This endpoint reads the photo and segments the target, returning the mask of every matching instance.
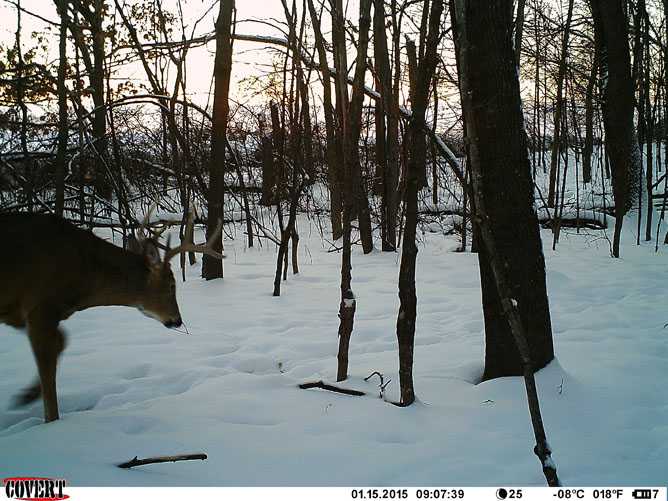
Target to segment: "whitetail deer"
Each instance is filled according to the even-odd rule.
[[[38,380],[19,394],[16,399],[16,405],[28,404],[42,395],[46,423],[59,418],[56,388],[56,371],[58,359],[65,346],[65,337],[58,323],[76,312],[97,306],[118,305],[134,307],[170,328],[181,327],[182,321],[175,294],[175,280],[168,261],[178,254],[187,251],[209,254],[222,259],[222,255],[212,249],[213,240],[220,237],[221,223],[205,245],[185,243],[171,250],[168,243],[164,258],[160,258],[157,241],[153,238],[146,238],[142,232],[149,216],[142,225],[139,239],[134,239],[129,252],[55,216],[32,214],[0,214],[0,230],[3,236],[3,243],[0,247],[0,322],[18,328],[26,328],[38,369]],[[189,230],[193,225],[192,216],[188,220]]]

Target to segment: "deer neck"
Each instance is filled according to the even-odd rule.
[[[79,309],[83,309],[98,306],[127,306],[136,307],[141,305],[142,299],[145,294],[149,271],[141,257],[119,248],[111,250],[111,255],[105,255],[103,259],[96,259],[90,271],[89,292]]]

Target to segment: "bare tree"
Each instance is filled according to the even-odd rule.
[[[408,40],[408,47],[411,87],[410,91],[412,110],[408,129],[411,149],[407,169],[404,194],[405,214],[405,221],[399,280],[399,289],[400,307],[397,319],[397,336],[399,348],[399,369],[401,393],[401,405],[410,405],[416,400],[412,375],[417,299],[415,280],[416,260],[418,251],[416,243],[417,208],[418,185],[421,173],[425,173],[426,161],[426,150],[424,128],[425,115],[427,108],[430,87],[438,60],[437,48],[441,35],[441,18],[444,8],[444,0],[433,0],[429,9],[430,0],[425,0],[423,4],[424,11],[428,12],[428,19],[423,22],[429,27],[426,36],[421,36],[419,53],[413,41]]]
[[[549,207],[554,207],[558,180],[559,158],[559,153],[562,147],[561,129],[562,127],[562,118],[564,107],[563,90],[567,64],[568,48],[573,10],[574,0],[569,0],[567,15],[561,42],[561,48],[558,73],[557,78],[557,84],[553,131],[553,139],[550,168],[549,189],[547,203]]]
[[[308,6],[315,37],[315,42],[319,60],[319,66],[323,88],[323,110],[325,122],[326,138],[326,152],[327,170],[330,195],[330,218],[332,229],[332,238],[337,241],[342,235],[342,193],[340,179],[341,175],[337,160],[337,152],[340,148],[335,132],[335,120],[331,89],[331,74],[328,62],[325,41],[320,28],[320,20],[312,0],[308,0]]]
[[[231,31],[235,0],[220,0],[219,12],[216,24],[216,53],[214,65],[214,97],[211,144],[210,180],[207,204],[208,210],[206,235],[208,240],[215,232],[218,225],[223,219],[224,193],[224,179],[226,160],[225,156],[227,139],[227,129],[229,109],[229,95],[230,77],[232,65],[232,44]],[[202,276],[208,280],[223,277],[223,264],[220,260],[205,254],[202,265]],[[222,252],[222,233],[213,243],[213,249],[217,252]]]
[[[73,8],[83,19],[88,25],[91,35],[91,48],[86,39],[82,27],[77,23],[69,23],[69,27],[72,31],[75,40],[83,57],[84,63],[89,74],[90,84],[94,107],[94,115],[92,131],[95,154],[104,159],[106,155],[107,146],[106,127],[105,88],[104,82],[105,72],[105,33],[103,24],[107,10],[106,0],[70,0]]]
[[[486,209],[485,219],[490,225],[498,255],[493,256],[486,244],[479,249],[479,257],[485,330],[485,379],[524,374],[525,367],[504,310],[503,297],[498,289],[492,264],[495,259],[500,260],[509,280],[509,286],[525,331],[534,369],[542,368],[554,358],[549,307],[545,279],[545,268],[537,217],[533,205],[533,185],[525,138],[517,77],[513,62],[506,49],[512,51],[512,39],[504,34],[505,24],[510,22],[507,15],[489,26],[490,16],[503,11],[501,6],[492,10],[468,8],[472,13],[468,26],[473,26],[474,18],[482,31],[478,32],[472,27],[465,33],[458,32],[460,60],[467,54],[469,67],[460,62],[460,80],[467,139],[475,141],[477,158],[473,158],[474,148],[469,149],[475,211],[479,213],[481,203]],[[485,102],[485,107],[475,107],[474,112],[468,108],[474,106],[463,93],[465,87],[474,93],[475,102]],[[481,216],[475,218],[482,224]]]
[[[377,86],[382,99],[375,104],[378,108],[376,122],[377,160],[381,177],[382,195],[381,218],[381,231],[382,251],[396,251],[397,184],[399,167],[399,105],[395,98],[392,83],[392,71],[390,65],[386,32],[384,0],[375,0],[373,25],[374,37],[374,56]]]
[[[338,116],[343,143],[343,163],[344,167],[343,178],[343,240],[341,274],[341,300],[339,310],[340,323],[338,332],[339,338],[337,381],[346,380],[348,365],[348,348],[353,329],[356,301],[351,285],[351,250],[351,223],[353,211],[357,208],[361,220],[362,216],[359,203],[359,187],[354,186],[359,179],[355,174],[356,170],[359,176],[359,142],[361,123],[362,106],[364,98],[364,78],[366,71],[366,56],[371,19],[370,10],[372,0],[361,0],[359,11],[359,39],[352,90],[352,99],[348,101],[347,61],[344,30],[344,16],[342,0],[330,0],[332,9],[334,55],[336,74],[336,89]]]
[[[606,146],[611,166],[613,190],[615,201],[615,228],[611,255],[618,258],[623,219],[637,196],[637,180],[640,169],[640,153],[633,121],[634,113],[634,90],[631,75],[627,21],[622,0],[612,0],[604,2],[597,0],[589,0],[595,27],[596,47],[603,84],[602,95],[603,117],[606,139]]]
[[[56,160],[56,187],[55,214],[62,216],[64,209],[65,175],[66,167],[66,153],[69,133],[68,124],[67,104],[66,71],[68,63],[67,58],[68,2],[68,0],[56,0],[56,6],[61,19],[59,38],[59,60],[57,80],[58,98],[58,136]]]
[[[504,370],[511,369],[510,374],[523,374],[536,443],[534,451],[540,460],[548,485],[556,487],[560,484],[547,440],[542,420],[534,375],[535,371],[553,358],[550,321],[546,293],[544,264],[536,214],[533,205],[533,186],[525,141],[518,75],[516,71],[510,27],[512,20],[512,0],[482,3],[466,0],[455,0],[460,74],[460,91],[466,122],[466,134],[471,162],[472,183],[475,208],[483,242],[479,255],[486,326],[486,354],[485,377],[507,375]],[[495,321],[498,331],[491,331],[491,321]]]
[[[525,0],[518,0],[517,5],[517,13],[515,18],[514,33],[514,39],[515,61],[516,66],[520,68],[522,44],[523,33],[525,13]]]

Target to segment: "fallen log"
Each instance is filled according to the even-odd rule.
[[[607,224],[605,220],[601,221],[596,219],[588,218],[581,218],[570,217],[566,218],[561,218],[558,223],[561,228],[580,228],[597,230],[607,229]],[[542,218],[538,220],[542,228],[547,229],[552,229],[555,223],[554,218]]]

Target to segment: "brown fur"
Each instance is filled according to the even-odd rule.
[[[155,243],[148,239],[140,244],[140,254],[124,250],[54,216],[30,214],[0,214],[0,230],[5,238],[0,248],[0,322],[18,328],[26,327],[39,372],[39,382],[28,387],[17,399],[17,403],[25,404],[34,400],[42,393],[46,422],[59,418],[56,388],[56,369],[58,357],[65,347],[65,337],[58,324],[76,312],[95,306],[120,305],[135,307],[169,327],[182,325],[175,293],[175,282],[169,264],[161,262]]]

